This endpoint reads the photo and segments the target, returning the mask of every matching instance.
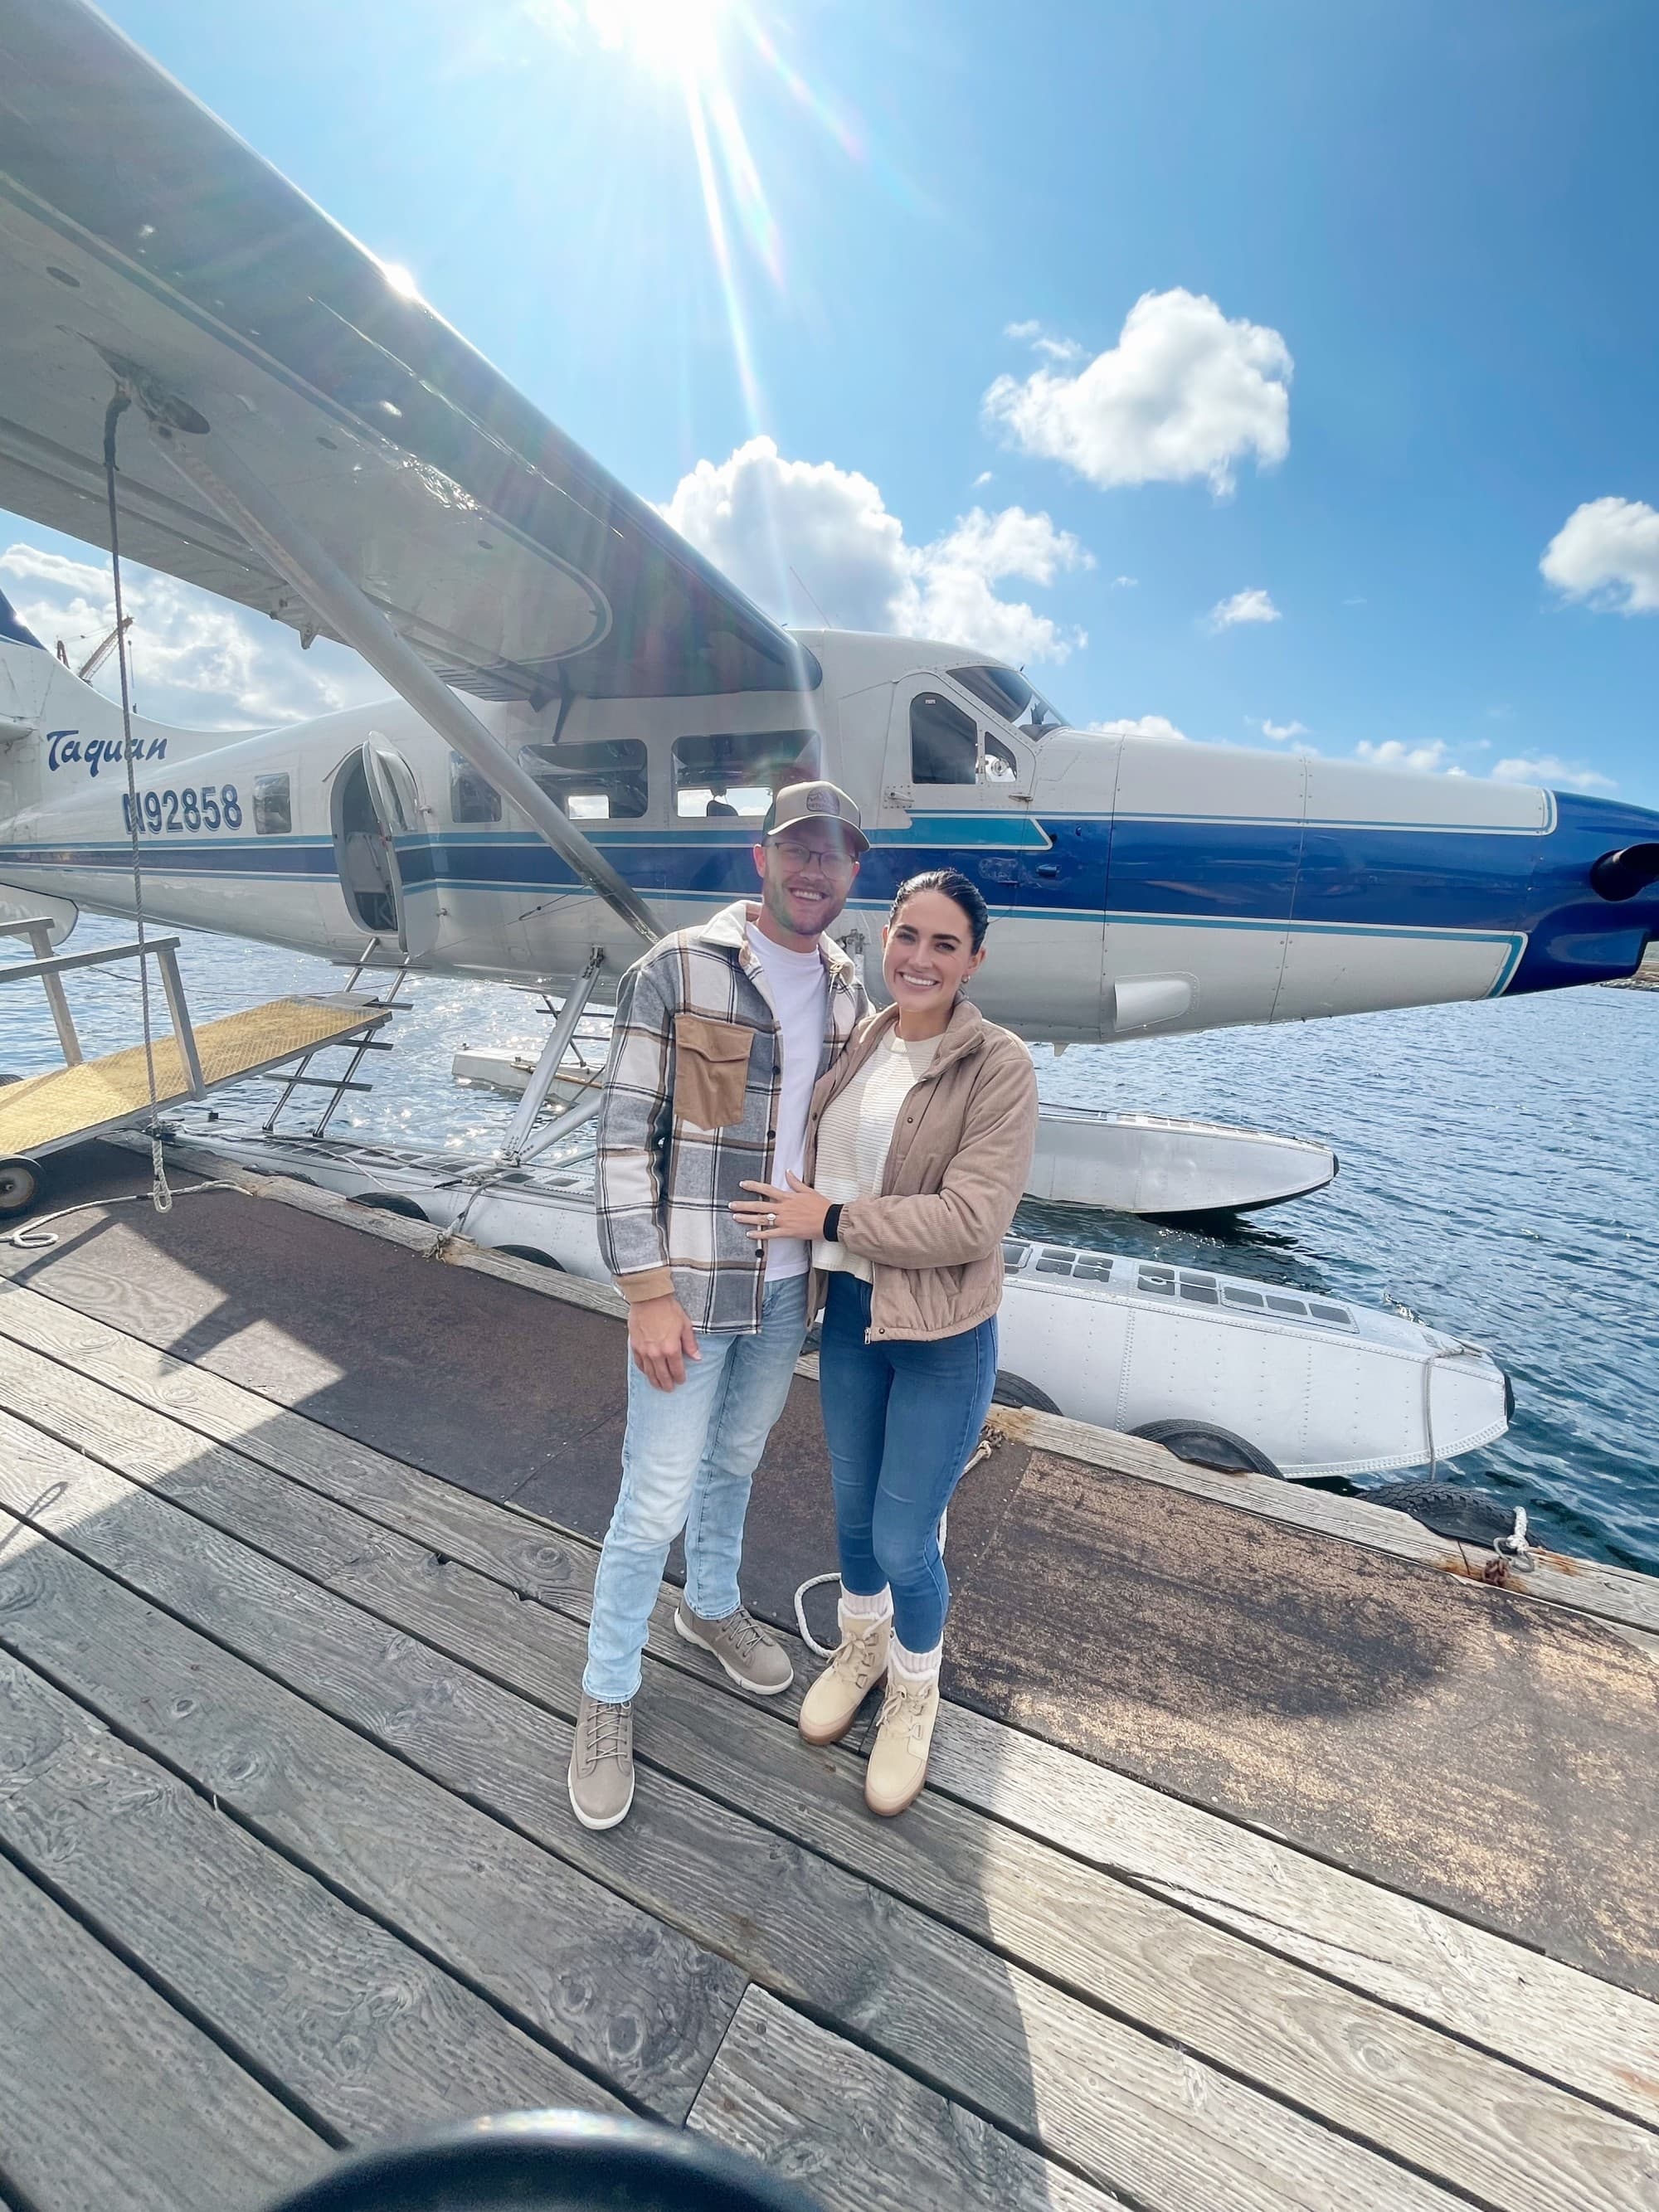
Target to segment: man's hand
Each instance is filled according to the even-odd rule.
[[[629,1305],[628,1315],[629,1342],[633,1362],[655,1389],[668,1393],[685,1381],[684,1359],[701,1360],[695,1332],[686,1313],[675,1296],[671,1293]]]

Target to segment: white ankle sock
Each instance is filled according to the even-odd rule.
[[[890,1668],[893,1674],[911,1685],[932,1681],[938,1678],[941,1667],[942,1645],[935,1645],[930,1652],[920,1653],[909,1650],[894,1638],[890,1644]]]
[[[892,1612],[892,1597],[890,1587],[872,1595],[850,1593],[843,1590],[840,1601],[841,1611],[850,1620],[878,1620],[890,1618]]]

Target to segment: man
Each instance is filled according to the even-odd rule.
[[[867,1004],[854,964],[823,934],[842,911],[867,845],[854,802],[831,783],[812,781],[785,787],[769,808],[754,855],[762,885],[759,904],[733,903],[707,924],[666,936],[628,972],[620,988],[599,1137],[598,1219],[602,1256],[629,1303],[629,1401],[621,1489],[599,1563],[569,1781],[572,1808],[585,1827],[606,1829],[624,1819],[633,1802],[632,1711],[649,1620],[672,1539],[685,1530],[686,1584],[673,1620],[678,1634],[714,1654],[730,1677],[765,1696],[787,1689],[793,1670],[781,1645],[742,1608],[738,1577],[750,1480],[786,1399],[804,1336],[809,1248],[804,1240],[755,1243],[729,1211],[744,1182],[799,1174],[813,1085],[844,1049]]]

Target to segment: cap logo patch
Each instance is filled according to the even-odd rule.
[[[805,806],[808,812],[838,815],[839,809],[834,796],[821,787],[815,787],[808,791],[805,799]]]

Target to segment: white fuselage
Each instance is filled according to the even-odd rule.
[[[752,848],[768,790],[793,771],[826,774],[855,797],[874,842],[835,934],[855,951],[878,997],[880,928],[896,884],[915,869],[949,862],[968,870],[993,908],[990,957],[975,988],[985,1012],[1036,1040],[1098,1040],[1492,995],[1512,983],[1542,911],[1534,887],[1559,824],[1550,793],[1481,781],[1390,774],[1317,758],[1016,725],[963,679],[986,665],[958,648],[828,632],[803,635],[823,680],[805,692],[479,705],[480,717],[672,928],[697,921],[753,888]],[[553,983],[578,972],[596,946],[617,975],[640,951],[638,937],[399,700],[230,737],[134,725],[145,909],[155,918],[356,960],[372,939],[386,963],[408,952],[422,970]],[[15,912],[52,898],[112,913],[132,910],[119,710],[40,649],[0,643],[0,904]]]

